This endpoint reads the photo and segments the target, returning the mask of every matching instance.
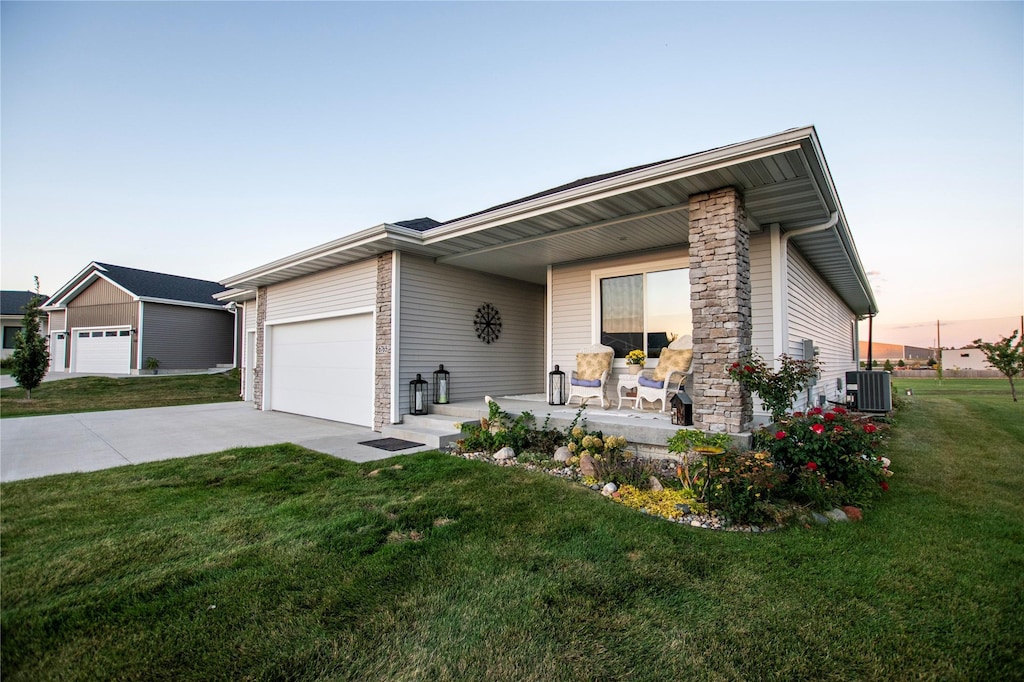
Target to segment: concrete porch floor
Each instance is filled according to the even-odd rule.
[[[606,408],[601,408],[600,403],[592,400],[582,412],[581,421],[585,418],[587,430],[625,437],[635,452],[642,456],[666,456],[668,439],[682,428],[694,428],[672,425],[670,414],[651,409],[641,410],[628,408],[616,409],[613,404]],[[439,447],[455,441],[458,433],[453,425],[460,422],[479,419],[488,415],[488,407],[483,399],[439,405],[429,404],[427,417],[405,416],[403,425],[385,428],[384,435],[416,440],[415,431],[420,429],[441,435]],[[571,405],[549,405],[543,394],[532,395],[492,396],[502,410],[516,416],[526,411],[534,415],[538,428],[543,427],[546,419],[549,427],[566,428],[571,424],[580,408],[576,401]],[[737,444],[745,446],[749,441],[749,433],[733,437]],[[449,431],[449,437],[444,437],[441,432]]]

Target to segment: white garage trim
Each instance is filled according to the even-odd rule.
[[[371,427],[373,422],[376,373],[373,350],[374,345],[375,311],[371,307],[268,321],[264,325],[263,409],[289,412]],[[337,331],[339,336],[325,339],[317,335]],[[328,393],[341,399],[324,401],[323,396]],[[328,354],[315,357],[304,355],[307,351]],[[282,374],[290,364],[296,373]]]
[[[70,372],[88,372],[118,374],[130,374],[132,336],[130,324],[96,327],[74,327],[70,332],[71,355]],[[82,358],[83,353],[94,353],[93,357]],[[80,334],[90,334],[84,338]]]

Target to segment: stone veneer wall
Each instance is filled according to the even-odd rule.
[[[253,401],[256,408],[263,410],[263,389],[265,330],[265,324],[267,313],[267,287],[257,287],[256,304],[257,308],[256,319],[255,358],[253,365]]]
[[[375,316],[375,347],[374,430],[380,432],[384,426],[391,424],[391,389],[392,293],[393,251],[377,256]]]
[[[751,394],[727,377],[726,371],[731,364],[751,352],[751,296],[749,238],[742,195],[735,189],[728,187],[689,197],[690,280],[693,321],[694,373],[694,426],[707,431],[737,433],[745,431],[752,421]]]

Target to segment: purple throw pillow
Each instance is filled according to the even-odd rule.
[[[664,381],[657,381],[646,377],[642,375],[638,377],[638,383],[643,386],[654,388],[664,388]]]

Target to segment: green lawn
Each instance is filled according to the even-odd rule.
[[[601,679],[688,680],[1021,679],[1024,674],[1024,466],[1024,407],[1003,394],[915,387],[913,402],[903,414],[890,452],[895,472],[890,493],[858,523],[754,535],[699,530],[640,515],[579,486],[520,469],[502,468],[434,453],[359,465],[288,446],[238,450],[187,459],[2,485],[2,670],[8,680],[91,679],[202,680],[224,679],[549,680]]]
[[[236,371],[219,374],[150,376],[125,378],[81,377],[45,382],[32,391],[32,401],[25,400],[25,391],[19,387],[0,389],[0,417],[12,417],[195,404],[233,401],[239,399],[239,379]]]

